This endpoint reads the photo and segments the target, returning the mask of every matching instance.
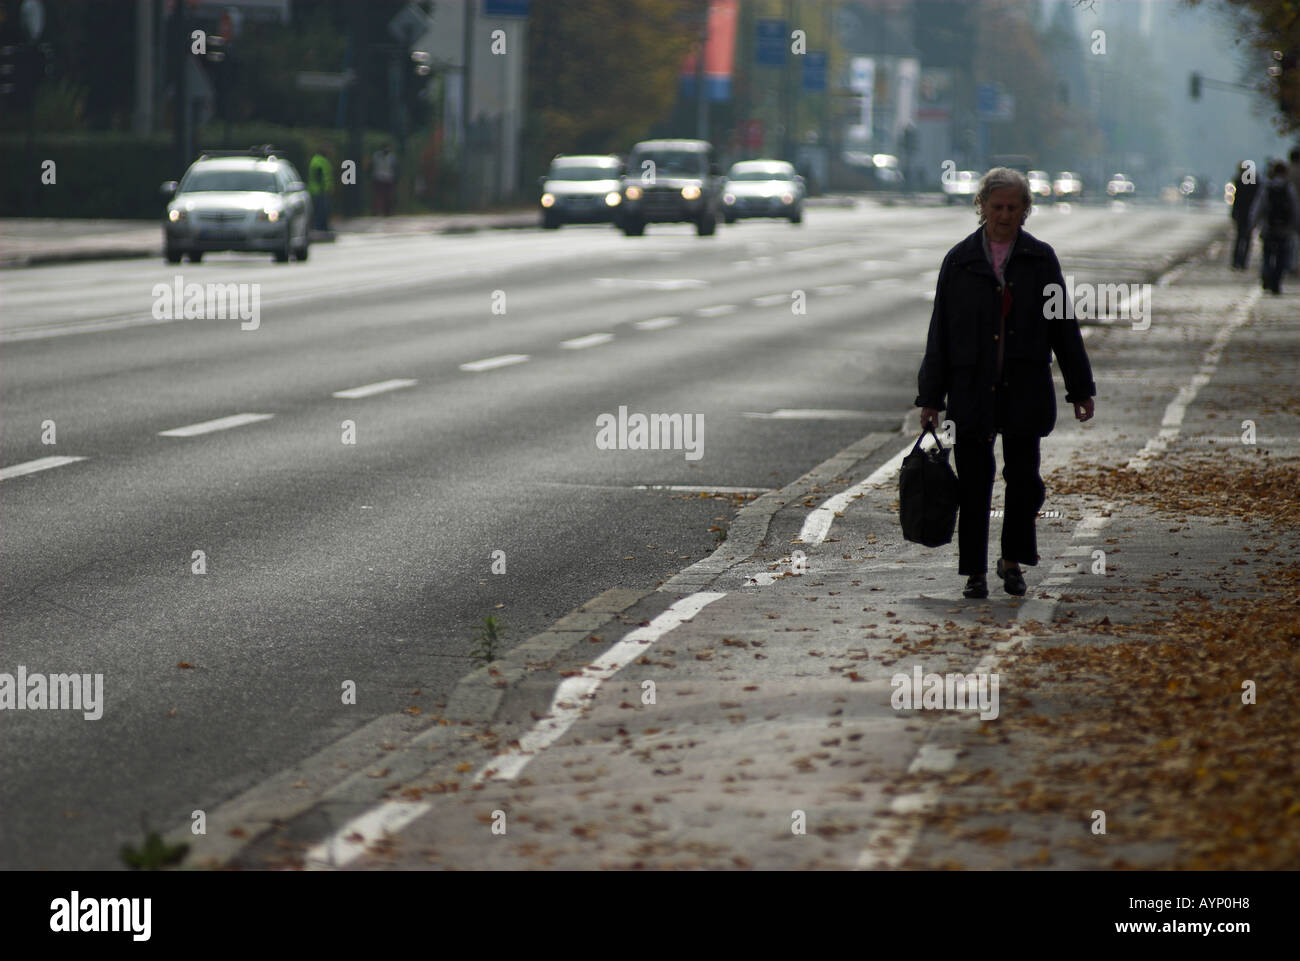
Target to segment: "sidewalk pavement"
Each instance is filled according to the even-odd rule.
[[[44,219],[7,218],[0,221],[0,269],[29,267],[68,262],[162,257],[162,223],[151,221]],[[496,212],[453,213],[335,218],[333,231],[328,235],[313,234],[313,243],[332,242],[337,235],[363,234],[403,235],[468,233],[492,229],[529,229],[539,227],[537,211],[531,207]],[[860,199],[846,195],[830,195],[806,200],[809,207],[852,207]]]
[[[901,541],[897,518],[896,461],[917,435],[914,410],[899,434],[874,434],[793,484],[745,506],[718,552],[653,591],[611,591],[462,682],[434,725],[406,746],[376,742],[373,764],[360,768],[301,818],[273,824],[232,863],[247,867],[402,869],[1205,868],[1294,867],[1300,854],[1300,782],[1293,755],[1300,724],[1300,493],[1299,296],[1261,296],[1252,276],[1230,273],[1219,241],[1208,260],[1181,267],[1153,290],[1151,327],[1091,326],[1086,339],[1099,391],[1095,421],[1080,426],[1066,407],[1041,452],[1048,497],[1038,526],[1040,565],[1026,570],[1027,597],[1010,598],[992,574],[988,601],[964,601],[954,545],[931,550]],[[985,710],[908,709],[898,698],[913,675],[984,675]],[[221,832],[253,839],[255,828],[242,822]]]

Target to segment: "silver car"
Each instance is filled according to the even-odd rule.
[[[723,196],[723,214],[727,224],[744,217],[777,217],[789,219],[791,223],[798,224],[802,222],[805,188],[803,178],[796,174],[793,166],[788,162],[772,160],[751,160],[734,163],[728,174]]]
[[[618,222],[619,207],[622,201],[620,190],[621,160],[616,156],[606,155],[561,156],[553,158],[549,173],[538,182],[542,190],[539,201],[542,228],[555,229],[567,223]]]
[[[310,238],[311,200],[301,177],[290,162],[265,150],[238,155],[205,154],[192,164],[178,185],[174,180],[161,185],[163,195],[170,198],[163,216],[165,256],[168,263],[178,263],[184,255],[197,263],[206,251],[255,251],[272,253],[276,262],[287,262],[291,256],[302,262],[308,258]]]

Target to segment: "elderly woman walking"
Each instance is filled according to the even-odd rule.
[[[1039,443],[1055,426],[1056,408],[1050,357],[1055,352],[1077,420],[1086,422],[1094,415],[1095,386],[1079,328],[1071,312],[1045,310],[1046,301],[1070,296],[1053,248],[1021,229],[1033,203],[1026,177],[1014,170],[998,166],[983,176],[974,199],[980,227],[950,250],[941,265],[916,400],[923,427],[937,427],[943,410],[956,426],[955,458],[960,488],[959,573],[968,577],[963,593],[968,598],[988,597],[986,580],[990,507],[995,473],[994,437],[1001,432],[1004,466],[1005,506],[997,571],[1008,594],[1024,595],[1027,589],[1020,566],[1037,564],[1035,521],[1046,494],[1039,472]]]

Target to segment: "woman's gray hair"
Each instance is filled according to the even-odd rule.
[[[984,205],[992,191],[1009,187],[1019,188],[1025,208],[1022,224],[1032,211],[1033,197],[1027,178],[1017,170],[1005,167],[996,167],[991,169],[981,178],[974,200],[974,206],[981,224],[985,223],[986,217],[984,210]]]

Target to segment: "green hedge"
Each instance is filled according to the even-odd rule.
[[[29,216],[59,218],[159,219],[165,203],[158,190],[163,181],[179,179],[185,170],[173,168],[171,136],[164,135],[142,138],[119,133],[37,134],[28,165],[25,137],[10,134],[0,137],[0,168],[10,172],[0,180],[0,217]],[[244,148],[254,144],[273,143],[306,177],[308,160],[318,145],[326,144],[338,177],[341,161],[348,158],[347,131],[246,124],[233,126],[229,143],[224,136],[224,124],[209,124],[196,135],[196,153],[203,148]],[[362,213],[370,212],[367,159],[388,138],[384,133],[365,131],[363,142],[356,187],[335,186],[333,214],[339,216],[345,211],[342,190],[362,191]],[[399,210],[424,209],[412,198],[411,184],[418,161],[420,141],[413,137],[401,162],[397,195]],[[41,185],[42,164],[48,160],[54,161],[55,184]],[[31,210],[25,207],[27,191],[31,191]]]
[[[162,138],[144,140],[117,135],[51,134],[35,137],[29,167],[26,143],[23,137],[6,137],[0,141],[0,167],[11,173],[0,180],[0,216],[107,218],[157,218],[163,208],[158,186],[170,175],[170,142]],[[54,184],[41,184],[44,162],[53,161]]]

